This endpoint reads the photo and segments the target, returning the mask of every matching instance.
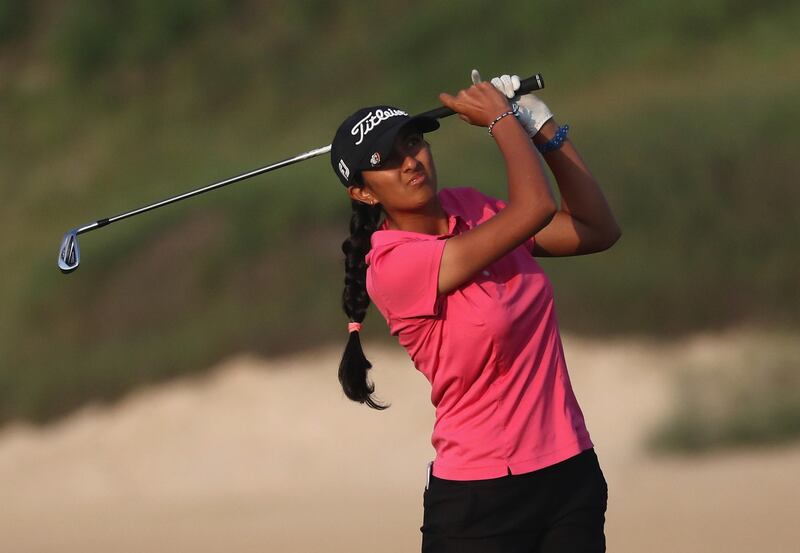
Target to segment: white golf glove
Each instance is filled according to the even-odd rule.
[[[516,75],[503,75],[491,79],[491,84],[512,101],[512,109],[515,105],[519,108],[516,116],[525,129],[529,136],[533,137],[549,119],[554,116],[545,103],[540,100],[535,94],[529,93],[517,98],[516,93],[520,86],[520,78]],[[473,84],[481,83],[481,77],[477,69],[473,69],[471,75]]]

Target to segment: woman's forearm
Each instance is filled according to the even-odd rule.
[[[570,141],[566,140],[560,148],[545,154],[543,156],[554,176],[561,195],[561,205],[560,210],[569,213],[573,218],[598,231],[616,238],[621,232],[618,224],[599,185]],[[552,139],[559,127],[554,120],[550,119],[533,138],[535,145],[541,145]]]
[[[527,210],[532,206],[548,213],[550,218],[556,207],[556,203],[549,185],[542,165],[522,126],[512,117],[508,117],[495,124],[494,137],[504,158],[508,180],[508,206],[521,207]]]

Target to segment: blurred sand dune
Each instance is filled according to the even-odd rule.
[[[393,404],[389,410],[379,413],[345,400],[335,377],[341,349],[324,349],[297,356],[269,360],[245,356],[228,360],[203,377],[186,379],[137,392],[112,407],[91,407],[43,430],[15,424],[0,431],[0,552],[116,553],[169,551],[216,552],[407,552],[419,550],[425,465],[433,454],[429,439],[434,414],[428,398],[429,386],[399,347],[366,346],[379,397]],[[667,347],[636,341],[595,342],[568,337],[564,339],[571,378],[610,489],[606,531],[609,552],[791,552],[800,544],[800,445],[706,456],[699,459],[649,457],[640,446],[643,435],[666,412],[672,399],[669,375],[678,360],[724,352],[731,338],[705,337]]]

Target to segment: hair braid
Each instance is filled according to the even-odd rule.
[[[380,206],[371,206],[355,200],[351,200],[352,214],[350,225],[350,236],[342,243],[342,250],[345,255],[345,283],[342,299],[343,309],[351,321],[360,323],[364,320],[370,301],[366,288],[366,264],[365,257],[370,248],[370,239],[377,227],[382,210]],[[359,332],[355,330],[349,333],[349,338],[339,367],[338,376],[346,396],[351,400],[366,404],[370,407],[379,410],[385,409],[389,406],[376,403],[371,396],[374,391],[374,385],[367,379],[367,372],[372,366],[364,355],[360,341]]]

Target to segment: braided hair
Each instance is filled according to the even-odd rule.
[[[345,255],[345,284],[342,296],[342,307],[351,322],[360,323],[364,320],[370,301],[366,288],[366,264],[365,257],[370,248],[370,238],[377,228],[382,209],[380,205],[369,205],[351,198],[352,214],[350,225],[350,235],[342,244],[342,250]],[[338,377],[346,396],[353,401],[364,403],[375,410],[382,410],[389,407],[376,402],[371,396],[374,391],[374,385],[367,379],[367,372],[372,366],[363,353],[358,330],[354,329],[349,332],[349,338],[343,354],[338,373]]]

